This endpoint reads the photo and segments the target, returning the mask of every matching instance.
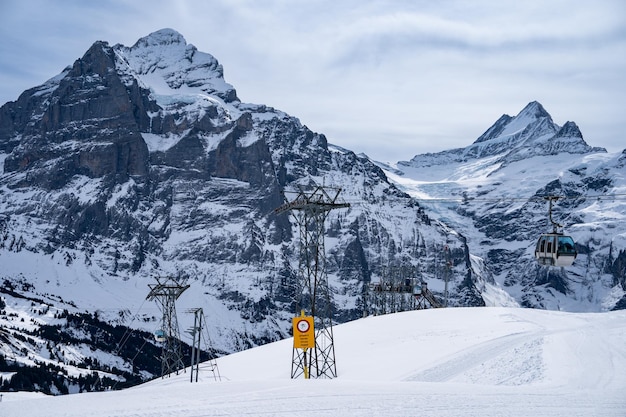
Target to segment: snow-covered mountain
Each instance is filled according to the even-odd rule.
[[[174,30],[166,29],[151,34],[129,47],[99,41],[63,72],[0,107],[0,254],[2,369],[16,382],[24,364],[39,369],[39,375],[56,375],[35,387],[46,392],[70,392],[93,388],[93,369],[100,369],[114,383],[134,377],[149,378],[155,374],[141,345],[153,346],[149,333],[134,333],[133,347],[122,353],[119,344],[126,326],[151,332],[161,326],[157,304],[144,301],[156,277],[171,277],[191,287],[177,300],[182,333],[191,325],[186,309],[203,307],[216,351],[231,352],[287,337],[294,308],[294,284],[298,271],[298,229],[288,214],[276,215],[273,210],[284,202],[282,192],[315,184],[342,188],[341,198],[352,206],[329,213],[326,245],[329,279],[338,323],[368,314],[368,284],[396,271],[428,281],[430,289],[441,295],[448,260],[451,264],[449,305],[461,306],[485,305],[483,293],[505,294],[474,273],[464,237],[428,216],[414,199],[390,182],[381,169],[365,157],[329,144],[324,135],[312,132],[296,118],[264,105],[241,103],[233,86],[225,82],[221,65],[210,55],[199,51]],[[136,361],[133,349],[142,351],[145,358]],[[445,246],[449,260],[441,256]]]
[[[538,102],[531,102],[515,117],[504,115],[469,147],[432,154],[417,155],[411,161],[400,162],[394,167],[385,167],[388,175],[410,194],[417,198],[430,216],[441,220],[466,237],[477,270],[481,270],[485,280],[493,280],[499,284],[523,306],[572,311],[600,311],[626,308],[626,228],[623,221],[626,214],[626,151],[611,155],[603,149],[588,146],[574,122],[568,122],[561,126],[556,125],[546,110]],[[539,235],[552,230],[549,220],[548,203],[543,197],[552,195],[563,197],[554,205],[553,216],[575,240],[579,255],[571,268],[540,267],[533,259],[534,248]]]
[[[536,156],[544,156],[557,155],[561,153],[576,154],[586,154],[607,151],[603,148],[591,147],[584,141],[582,134],[576,124],[570,121],[565,123],[562,127],[554,123],[550,115],[541,104],[535,101],[530,103],[516,116],[503,115],[472,144],[468,147],[450,150],[437,153],[430,153],[416,156],[409,162],[399,162],[399,166],[411,166],[420,167],[453,163],[460,163],[490,157],[499,156],[495,163],[506,164]]]
[[[146,36],[130,47],[98,42],[60,74],[0,107],[0,373],[2,389],[34,389],[57,394],[132,384],[159,374],[158,349],[150,334],[159,327],[161,311],[145,297],[157,277],[171,277],[191,287],[176,301],[183,339],[192,319],[186,310],[201,307],[205,313],[214,353],[228,353],[289,337],[298,265],[298,230],[294,218],[273,211],[284,202],[283,192],[318,184],[342,189],[341,197],[351,207],[330,212],[327,222],[326,257],[336,322],[346,322],[377,311],[368,292],[372,281],[411,278],[423,279],[439,298],[449,277],[449,306],[517,305],[580,311],[600,311],[624,307],[626,240],[620,221],[626,211],[622,200],[605,196],[624,194],[624,154],[613,155],[587,145],[573,122],[558,127],[539,103],[532,103],[516,117],[504,116],[469,148],[415,157],[412,161],[382,168],[363,155],[329,144],[325,136],[311,131],[296,118],[268,106],[241,102],[234,87],[225,81],[222,67],[213,56],[199,51],[177,32],[166,28]],[[548,227],[546,203],[533,198],[549,194],[565,195],[554,214],[575,238],[580,255],[573,267],[566,270],[541,268],[531,258],[535,238]]]

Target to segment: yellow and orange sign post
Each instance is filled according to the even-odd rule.
[[[304,375],[305,379],[309,379],[309,367],[307,363],[307,350],[315,347],[314,319],[313,316],[304,316],[304,310],[302,310],[301,315],[293,318],[292,323],[294,340],[293,347],[296,349],[304,349]]]

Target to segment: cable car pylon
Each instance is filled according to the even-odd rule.
[[[191,285],[180,285],[171,278],[161,279],[156,277],[156,284],[149,284],[150,291],[146,299],[150,301],[157,301],[162,313],[161,328],[155,332],[155,340],[162,343],[161,368],[161,376],[162,378],[175,372],[177,375],[180,370],[185,368],[181,347],[180,334],[175,306],[175,302],[180,296]]]
[[[291,378],[294,379],[302,375],[307,379],[311,377],[318,378],[324,377],[333,378],[337,376],[332,325],[332,308],[328,283],[324,242],[324,223],[331,209],[346,208],[351,205],[337,200],[342,189],[315,185],[309,190],[299,185],[295,198],[289,201],[285,196],[285,203],[273,211],[278,214],[288,211],[293,214],[299,226],[300,238],[299,270],[295,298],[296,309],[294,320],[294,345],[292,353],[292,365]],[[314,343],[308,344],[306,336],[311,331],[314,335]],[[296,337],[296,332],[301,332],[303,338]],[[305,316],[306,311],[311,316]]]

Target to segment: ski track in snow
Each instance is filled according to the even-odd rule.
[[[498,358],[511,351],[515,352],[518,347],[525,346],[528,348],[525,352],[532,352],[533,354],[518,355],[516,361],[523,361],[534,357],[535,369],[541,367],[541,361],[537,361],[537,353],[540,353],[542,342],[542,335],[533,332],[525,333],[521,333],[508,335],[484,342],[477,345],[473,348],[465,350],[458,354],[454,354],[445,361],[409,377],[405,379],[409,381],[434,382],[444,382],[453,380],[457,377],[465,374],[473,368],[484,365],[488,362],[493,362],[494,358]],[[512,377],[509,377],[499,382],[503,384]],[[511,369],[511,363],[507,363],[507,368]],[[536,377],[539,377],[540,372],[535,372]]]

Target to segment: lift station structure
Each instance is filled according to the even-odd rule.
[[[299,248],[299,270],[295,293],[296,315],[294,319],[294,345],[292,353],[292,364],[291,379],[304,375],[305,380],[312,376],[316,378],[333,378],[337,376],[332,325],[332,309],[326,267],[324,240],[324,223],[330,211],[334,209],[347,208],[350,204],[338,201],[341,189],[316,185],[307,189],[298,185],[298,191],[294,192],[295,197],[289,200],[285,194],[285,203],[274,210],[277,215],[288,211],[293,214],[299,226],[300,235]],[[298,344],[295,333],[299,330],[305,333],[313,332],[315,342],[311,344]],[[311,314],[305,317],[305,312]]]
[[[445,306],[434,295],[428,288],[427,283],[418,278],[403,278],[401,279],[385,279],[375,283],[370,284],[371,304],[370,309],[375,314],[385,314],[405,311],[426,309],[431,308],[440,308]]]
[[[443,297],[443,301],[439,300],[428,287],[427,282],[416,276],[420,275],[418,266],[404,265],[393,265],[382,269],[382,273],[378,282],[371,282],[367,293],[366,304],[366,314],[372,314],[376,315],[431,308],[440,308],[448,306],[449,291],[448,290],[451,271],[453,265],[450,248],[447,243],[442,246],[443,254],[443,263],[443,276],[445,284]]]

